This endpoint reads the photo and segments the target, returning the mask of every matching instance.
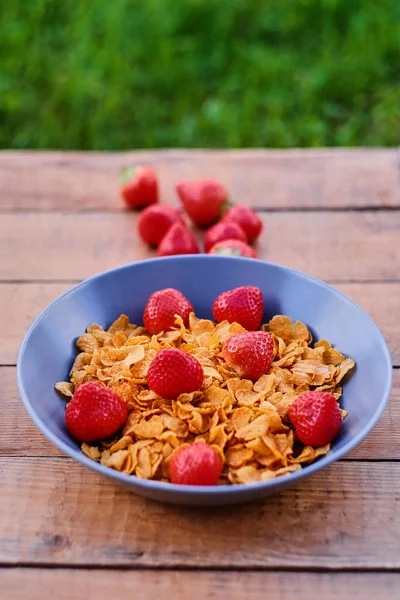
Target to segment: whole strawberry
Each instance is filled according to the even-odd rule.
[[[208,252],[210,254],[214,254],[224,256],[239,256],[253,258],[257,258],[257,255],[254,249],[248,244],[240,240],[230,239],[226,240],[223,240],[214,244]]]
[[[219,479],[222,471],[223,465],[221,458],[215,450],[203,441],[199,441],[189,446],[185,446],[178,448],[174,454],[170,463],[170,478],[172,483],[184,485],[211,486],[217,485]]]
[[[186,327],[189,322],[189,314],[194,311],[192,306],[188,299],[179,291],[173,288],[167,288],[156,292],[151,295],[145,307],[143,318],[143,322],[146,329],[153,335],[161,332],[170,330],[175,325],[175,315],[179,315],[183,320]]]
[[[218,322],[226,320],[231,323],[236,322],[246,329],[251,331],[259,329],[262,320],[264,309],[264,304],[262,292],[259,288],[252,286],[242,286],[231,290],[224,292],[218,296],[213,305],[212,310],[214,318]]]
[[[338,434],[342,424],[342,417],[336,400],[334,396],[328,392],[314,391],[310,391],[302,394],[294,401],[289,410],[289,417],[295,429],[298,439],[304,444],[316,447],[330,443]]]
[[[227,363],[231,365],[242,378],[249,379],[255,381],[268,372],[272,364],[274,344],[272,338],[269,333],[260,331],[254,332],[247,332],[235,334],[226,341],[223,347],[222,354]]]
[[[176,190],[179,198],[187,214],[196,225],[201,226],[206,226],[218,220],[222,214],[224,205],[228,203],[228,196],[225,187],[218,182],[212,179],[200,179],[202,180],[184,181],[177,183]]]
[[[165,256],[187,254],[196,254],[200,252],[199,247],[193,235],[186,227],[183,223],[177,222],[171,226],[166,234],[161,241],[157,253],[160,257]]]
[[[257,213],[249,207],[241,205],[236,205],[229,208],[224,214],[221,221],[225,223],[230,222],[234,222],[241,226],[247,237],[249,242],[254,242],[259,236],[263,227],[263,222]]]
[[[175,223],[185,224],[184,223],[181,213],[175,208],[171,206],[162,204],[155,204],[147,207],[140,213],[138,220],[138,231],[141,239],[149,245],[158,246],[159,244],[170,228]]]
[[[203,370],[198,360],[191,355],[181,350],[174,348],[167,348],[159,351],[150,365],[147,376],[147,381],[149,388],[163,398],[170,399],[174,399],[183,393],[189,393],[199,390],[203,382],[204,375]]]
[[[223,223],[221,222],[216,224],[211,227],[206,231],[204,239],[204,243],[205,251],[207,252],[218,242],[229,239],[235,239],[239,240],[243,242],[247,242],[247,239],[246,235],[241,227],[235,223]]]
[[[127,206],[131,208],[142,208],[151,204],[158,202],[158,181],[155,172],[151,167],[140,166],[136,168],[130,167],[123,167],[121,174],[122,185],[121,190],[121,194]]]
[[[128,410],[124,401],[112,390],[97,382],[87,382],[78,387],[71,401],[68,403],[65,414],[65,420],[68,431],[75,438],[80,441],[89,443],[107,438],[115,433],[122,428],[128,417]]]

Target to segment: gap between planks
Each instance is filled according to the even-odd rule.
[[[0,285],[19,285],[24,284],[34,285],[36,284],[50,285],[70,284],[72,287],[86,280],[82,279],[68,279],[56,278],[48,280],[49,279],[35,279],[0,279]],[[400,283],[400,276],[399,278],[385,279],[327,279],[323,281],[331,286],[344,284],[358,284],[362,285],[375,284],[396,284]]]
[[[187,566],[183,565],[173,566],[131,565],[95,565],[76,564],[65,562],[61,564],[51,563],[22,562],[10,564],[0,561],[0,584],[1,582],[1,573],[7,571],[30,570],[34,571],[39,570],[49,571],[48,572],[61,570],[72,571],[115,572],[119,574],[124,573],[135,573],[139,572],[148,573],[191,573],[195,574],[206,573],[234,573],[234,572],[246,574],[259,573],[276,573],[288,574],[292,573],[307,574],[329,574],[336,575],[340,573],[351,575],[356,574],[368,575],[369,574],[386,574],[391,573],[400,575],[400,567],[357,568],[344,566],[339,568],[320,567],[285,566],[283,569],[268,565],[256,567],[241,566],[233,568],[230,566],[219,565],[205,566]]]
[[[295,206],[289,208],[285,207],[268,207],[261,205],[249,205],[249,208],[260,213],[273,214],[279,214],[283,213],[287,214],[298,213],[345,213],[343,214],[366,212],[376,213],[381,212],[396,212],[400,210],[400,206],[383,205],[381,206],[352,206],[346,207],[342,206],[334,207],[323,207],[313,206],[309,207]],[[79,210],[43,211],[44,212],[56,212],[61,215],[99,215],[103,214],[112,215],[128,214],[139,215],[141,210],[127,210],[122,206],[119,208],[90,208]],[[13,210],[7,209],[3,211],[0,206],[0,215],[36,215],[40,211],[30,210]]]

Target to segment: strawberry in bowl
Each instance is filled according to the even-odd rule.
[[[264,262],[198,254],[148,260],[113,269],[72,288],[45,311],[33,325],[22,346],[18,364],[18,378],[22,398],[35,423],[52,442],[78,462],[150,498],[182,504],[227,504],[260,499],[328,466],[355,446],[375,424],[387,401],[391,382],[391,360],[380,332],[363,311],[330,286],[289,269]],[[151,297],[157,301],[147,311],[149,319],[143,317]]]

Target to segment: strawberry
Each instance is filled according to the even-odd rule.
[[[181,213],[175,208],[168,205],[160,204],[155,204],[147,207],[142,211],[138,219],[138,232],[143,241],[150,245],[158,246],[161,241],[173,224],[178,222],[184,224],[184,223]]]
[[[194,311],[192,306],[188,299],[179,291],[173,288],[167,288],[156,292],[151,295],[145,307],[143,318],[143,322],[145,327],[152,335],[157,334],[163,331],[167,331],[174,327],[175,323],[175,315],[179,315],[183,320],[186,327],[189,322],[189,314]]]
[[[214,254],[224,256],[240,256],[244,257],[257,258],[257,255],[255,251],[251,246],[244,242],[240,240],[232,239],[223,240],[214,244],[208,252],[210,254]]]
[[[263,295],[259,288],[251,286],[243,286],[221,293],[214,302],[212,309],[213,315],[216,321],[219,322],[226,320],[231,323],[236,322],[248,330],[256,330],[260,327],[263,315],[264,309]]]
[[[217,484],[222,471],[223,465],[221,458],[213,448],[203,441],[198,441],[189,446],[184,446],[177,449],[173,455],[170,464],[170,478],[172,483],[184,485],[211,486]]]
[[[156,174],[152,168],[144,166],[140,166],[136,168],[130,167],[123,167],[121,174],[122,185],[121,190],[121,194],[127,206],[131,208],[141,208],[154,203],[158,202],[158,182]]]
[[[166,234],[161,241],[158,250],[158,256],[166,256],[182,254],[195,254],[200,252],[199,247],[193,235],[186,227],[183,223],[177,222],[171,226]]]
[[[289,417],[295,429],[298,439],[304,444],[316,447],[325,445],[331,442],[338,434],[342,424],[342,419],[339,407],[334,396],[328,392],[314,391],[310,391],[302,394],[294,401],[289,410]]]
[[[128,417],[128,410],[124,401],[111,389],[105,387],[100,383],[90,381],[79,386],[70,402],[68,403],[65,414],[65,421],[68,430],[73,437],[80,441],[89,443],[106,438],[114,434],[123,427]]]
[[[225,343],[223,347],[222,352],[224,359],[236,370],[240,377],[255,381],[268,372],[271,366],[273,355],[274,344],[270,334],[262,331],[233,334]]]
[[[147,380],[149,388],[163,398],[170,399],[174,399],[183,393],[190,393],[199,390],[203,382],[204,374],[200,363],[195,357],[183,351],[176,348],[166,348],[159,351],[151,363],[148,371]]]
[[[218,242],[229,239],[237,239],[244,242],[247,242],[247,238],[246,235],[241,227],[235,223],[223,223],[221,222],[214,225],[207,230],[205,234],[204,241],[205,251],[207,252]]]
[[[185,181],[177,183],[176,190],[180,200],[186,212],[195,224],[201,226],[206,226],[218,220],[223,211],[223,206],[227,204],[228,200],[227,192],[224,186],[212,179],[201,179],[203,180]]]
[[[230,207],[223,215],[222,220],[223,223],[234,222],[241,226],[247,237],[249,242],[254,242],[259,236],[263,227],[263,222],[256,212],[246,206],[240,205]]]

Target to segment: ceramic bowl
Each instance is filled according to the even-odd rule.
[[[391,390],[392,368],[390,355],[384,338],[370,317],[353,302],[334,288],[312,277],[279,265],[253,259],[195,255],[163,258],[139,262],[108,271],[87,280],[74,287],[51,304],[36,320],[25,337],[18,360],[18,381],[21,397],[29,414],[43,434],[60,449],[78,462],[143,496],[161,501],[192,505],[220,505],[256,500],[295,484],[339,459],[361,442],[377,422],[387,402]],[[344,387],[342,405],[349,413],[338,436],[328,454],[300,471],[261,483],[210,487],[181,486],[129,476],[98,464],[85,456],[67,432],[64,421],[65,403],[53,389],[56,382],[66,380],[76,354],[75,341],[85,330],[88,324],[95,322],[107,327],[122,313],[126,313],[132,322],[140,324],[146,300],[154,291],[167,287],[177,288],[191,301],[198,317],[212,318],[211,309],[217,294],[242,285],[256,285],[263,291],[265,307],[264,321],[276,314],[283,314],[305,322],[312,332],[314,339],[327,339],[345,355],[355,360],[357,369]]]

